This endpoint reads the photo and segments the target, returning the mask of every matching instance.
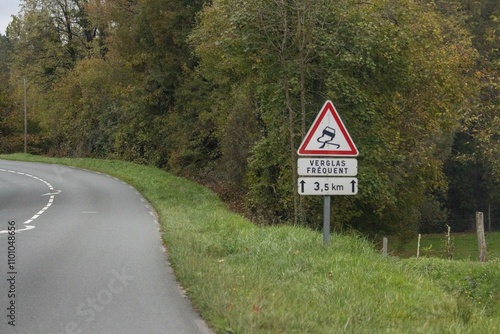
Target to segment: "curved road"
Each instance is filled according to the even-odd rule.
[[[93,334],[130,333],[203,334],[211,332],[185,298],[170,269],[163,247],[155,214],[148,204],[134,188],[114,178],[94,172],[55,165],[5,161],[0,159],[0,333],[43,333],[67,334],[88,333]]]

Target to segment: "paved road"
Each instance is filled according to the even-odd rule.
[[[204,334],[210,331],[185,298],[171,271],[163,248],[155,214],[148,204],[136,190],[119,180],[93,172],[55,165],[0,161],[0,333],[89,334],[131,333]],[[9,239],[9,231],[15,228],[17,232]]]

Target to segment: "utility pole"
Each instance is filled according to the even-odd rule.
[[[27,100],[26,83],[26,79],[24,79],[24,153],[27,153]]]

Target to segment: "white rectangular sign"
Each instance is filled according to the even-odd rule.
[[[356,176],[358,172],[358,166],[357,159],[351,158],[298,158],[298,174],[301,176]]]
[[[301,195],[356,195],[358,192],[358,179],[351,177],[302,177],[298,179],[298,193]]]

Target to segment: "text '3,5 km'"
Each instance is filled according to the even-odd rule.
[[[347,177],[310,177],[306,178],[298,178],[298,184],[299,194],[304,195],[356,195],[358,192],[358,182],[357,178]]]

